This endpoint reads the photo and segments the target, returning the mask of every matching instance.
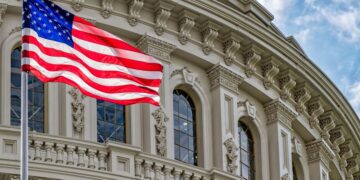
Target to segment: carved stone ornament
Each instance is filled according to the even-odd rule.
[[[171,52],[175,50],[176,46],[174,45],[161,40],[148,35],[143,35],[137,43],[137,46],[144,52],[152,56],[165,61],[170,62],[170,56]]]
[[[285,174],[281,177],[281,180],[290,180],[289,174],[287,173]]]
[[[261,60],[260,52],[259,48],[256,47],[252,45],[249,45],[251,46],[246,49],[249,49],[245,51],[244,56],[245,69],[245,73],[247,77],[251,77],[255,72],[256,71],[256,67],[257,63]]]
[[[228,138],[224,143],[224,145],[227,151],[226,155],[227,159],[227,168],[228,172],[232,173],[236,173],[236,171],[238,167],[236,164],[238,157],[238,152],[237,152],[239,148],[238,148],[234,142],[233,138]]]
[[[13,28],[9,34],[9,36],[17,32],[19,32],[23,29],[22,28],[21,26],[16,26],[18,27]]]
[[[71,102],[72,112],[73,126],[76,133],[81,134],[84,127],[84,107],[83,100],[85,97],[79,90],[73,87],[72,88],[69,92],[68,90],[68,92],[74,100]]]
[[[226,65],[231,66],[236,59],[236,55],[241,46],[238,36],[237,37],[234,33],[230,33],[226,35],[224,39],[225,39],[223,43],[224,57],[224,61]]]
[[[72,8],[76,11],[78,12],[82,10],[84,4],[84,0],[72,0]]]
[[[161,107],[160,108],[153,112],[152,115],[154,118],[156,122],[155,125],[156,133],[155,138],[156,136],[156,147],[158,155],[163,156],[165,156],[167,152],[166,141],[166,120],[167,122],[169,118],[166,115]]]
[[[251,118],[251,119],[255,119],[256,115],[256,107],[247,100],[243,101],[239,101],[237,104],[237,107],[241,110],[245,112],[245,116],[247,116]]]
[[[296,108],[297,112],[302,113],[306,111],[306,108],[305,103],[307,103],[311,98],[310,92],[308,87],[307,86],[305,82],[298,84],[294,89],[294,99],[296,103]]]
[[[323,104],[319,96],[312,98],[308,103],[307,107],[308,113],[310,117],[309,122],[310,120],[310,127],[313,128],[317,128],[321,133],[321,130],[319,126],[319,122],[318,118],[324,111]]]
[[[278,100],[265,105],[265,112],[268,120],[268,124],[270,124],[276,122],[280,122],[290,129],[291,129],[292,125],[292,121],[296,119],[297,114],[294,112],[282,102]]]
[[[3,21],[4,17],[4,16],[6,12],[8,5],[4,3],[0,3],[0,26],[1,26],[4,20]]]
[[[202,23],[202,34],[203,42],[202,49],[205,55],[209,55],[212,50],[214,46],[214,41],[218,36],[218,31],[220,28],[220,26],[210,21],[206,21],[203,25]]]
[[[330,133],[330,130],[336,127],[335,120],[335,116],[333,111],[327,111],[321,115],[318,119],[319,119],[319,124],[321,131],[321,136],[325,141],[329,140],[330,136],[329,131]]]
[[[137,25],[138,21],[140,17],[140,12],[142,8],[144,3],[143,0],[129,0],[128,3],[128,12],[129,14],[128,21],[131,26],[133,26]]]
[[[280,96],[282,100],[287,100],[290,96],[291,98],[291,90],[295,87],[296,83],[295,79],[294,81],[294,76],[292,72],[288,69],[280,73],[279,78],[279,84],[281,92],[280,91]]]
[[[208,76],[210,80],[210,85],[212,90],[213,89],[219,86],[223,86],[237,94],[239,93],[239,86],[243,81],[244,78],[230,70],[223,66],[219,64],[212,67],[212,68],[207,71]]]
[[[184,45],[187,43],[191,36],[191,31],[195,24],[195,20],[198,16],[191,12],[186,10],[184,10],[180,12],[179,19],[179,34],[178,38],[180,43],[183,45]]]
[[[292,139],[292,154],[297,155],[295,156],[301,157],[302,155],[302,145],[298,139],[294,137]]]
[[[184,79],[185,83],[192,85],[194,85],[195,82],[200,83],[200,82],[197,76],[192,72],[185,66],[186,67],[180,68],[182,69],[177,69],[172,72],[170,76],[171,78],[177,75],[182,75]]]
[[[306,145],[306,149],[308,156],[308,160],[309,162],[322,161],[328,169],[329,168],[330,162],[334,157],[335,159],[335,155],[329,146],[321,139],[319,139],[307,144]]]
[[[359,167],[357,158],[358,156],[358,154],[355,154],[354,156],[347,160],[346,173],[347,178],[352,179],[352,175],[358,171],[359,171]]]
[[[156,34],[160,36],[164,34],[166,27],[167,29],[167,21],[171,14],[171,10],[172,10],[174,6],[168,3],[161,1],[159,1],[156,5],[157,7],[155,13],[155,30]]]
[[[339,146],[340,149],[339,153],[340,161],[340,166],[344,171],[347,169],[345,169],[348,164],[347,161],[347,159],[351,158],[353,156],[353,152],[351,148],[351,140],[349,139],[350,140],[345,140],[347,141]]]
[[[330,141],[332,144],[332,148],[337,154],[340,150],[339,145],[345,142],[345,138],[342,132],[343,131],[343,127],[342,125],[338,125],[337,127],[331,130],[330,129],[329,135],[330,133]]]
[[[274,59],[274,57],[270,57],[265,60],[266,61],[262,64],[261,68],[262,70],[262,74],[264,78],[263,82],[264,88],[268,90],[269,89],[274,85],[275,81],[275,76],[279,73],[279,69],[277,60]]]
[[[113,8],[113,0],[102,0],[102,4],[101,15],[105,18],[109,18],[111,15]]]

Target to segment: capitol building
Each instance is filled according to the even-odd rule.
[[[272,23],[274,16],[255,0],[53,0],[56,4],[130,43],[161,61],[164,67],[164,75],[160,89],[161,107],[148,104],[139,104],[127,106],[118,105],[84,96],[76,88],[60,83],[43,83],[33,76],[29,76],[29,170],[30,180],[139,180],[143,179],[158,180],[360,180],[360,121],[355,112],[336,86],[308,57],[294,37],[287,37]],[[20,103],[21,25],[22,0],[0,0],[0,180],[16,180],[20,178]]]

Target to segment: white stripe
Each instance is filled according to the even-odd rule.
[[[129,68],[115,64],[114,64],[99,62],[89,58],[80,52],[71,47],[64,43],[61,43],[43,38],[38,36],[36,32],[29,28],[24,28],[23,31],[23,35],[33,36],[34,37],[44,46],[48,48],[52,48],[66,53],[73,54],[76,56],[86,64],[91,67],[98,70],[107,71],[116,71],[140,78],[153,80],[162,78],[162,72],[158,71],[146,71]]]
[[[140,53],[132,51],[116,48],[114,48],[94,43],[84,40],[77,38],[73,36],[73,40],[84,48],[88,50],[92,51],[95,49],[97,50],[93,52],[101,52],[103,54],[111,56],[116,56],[121,58],[134,59],[134,60],[149,63],[156,63],[161,64],[161,62],[150,56]],[[110,38],[118,40],[125,42],[119,38],[106,32],[95,27],[90,26],[75,22],[73,25],[73,28],[78,30],[84,32],[99,36],[103,36],[105,38]]]
[[[80,69],[81,72],[89,78],[92,82],[105,86],[116,86],[129,85],[133,85],[147,88],[151,89],[157,92],[159,88],[155,86],[153,87],[149,86],[145,86],[131,80],[120,78],[102,78],[98,77],[90,72],[90,71],[81,64],[65,57],[59,57],[49,56],[43,53],[36,45],[27,43],[23,43],[23,49],[26,50],[31,51],[37,54],[41,59],[50,64],[55,65],[60,65],[58,66],[64,65],[68,65],[73,66]]]
[[[71,80],[81,87],[83,89],[97,96],[98,96],[109,99],[118,100],[130,100],[139,98],[143,98],[145,97],[150,98],[159,103],[160,97],[156,95],[145,93],[132,92],[126,93],[106,93],[93,88],[86,83],[79,77],[75,74],[68,71],[49,71],[38,64],[37,61],[31,58],[26,58],[23,64],[27,64],[38,70],[41,73],[48,78],[64,77]]]

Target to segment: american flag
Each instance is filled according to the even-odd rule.
[[[43,82],[59,82],[68,84],[77,88],[84,94],[88,96],[107,101],[125,105],[137,103],[149,103],[158,106],[160,98],[158,92],[161,81],[163,68],[161,63],[152,57],[143,53],[135,47],[130,45],[114,35],[97,28],[92,24],[85,20],[63,9],[49,0],[23,0],[22,41],[22,50],[23,62],[22,69],[32,73]]]

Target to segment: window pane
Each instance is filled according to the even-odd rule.
[[[247,166],[246,165],[242,165],[242,177],[248,179],[249,179],[249,170]]]
[[[238,126],[239,142],[240,146],[241,144],[240,153],[241,177],[244,179],[254,180],[255,179],[254,175],[253,175],[255,171],[254,158],[254,144],[251,133],[250,132],[247,126],[241,122],[240,121]]]
[[[188,139],[189,141],[188,137],[189,138],[187,134],[183,133],[181,133],[180,136],[180,144],[182,147],[189,148],[189,142]]]
[[[189,154],[187,149],[186,148],[182,148],[181,146],[180,151],[180,157],[181,161],[188,162],[188,160]]]

